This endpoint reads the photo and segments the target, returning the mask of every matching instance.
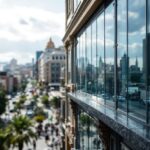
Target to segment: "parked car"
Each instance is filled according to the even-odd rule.
[[[118,101],[120,101],[125,102],[126,100],[127,99],[123,96],[118,96]]]
[[[34,116],[34,112],[31,110],[27,110],[26,114],[29,118],[33,118]]]
[[[16,111],[14,109],[10,109],[9,112],[12,113]]]
[[[148,99],[143,99],[142,102],[145,106],[146,104],[150,105],[150,98]]]

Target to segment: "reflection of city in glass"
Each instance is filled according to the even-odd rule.
[[[79,115],[78,116],[78,123],[79,139],[80,146],[79,146],[81,150],[101,150],[103,149],[103,145],[101,139],[99,137],[97,128],[95,123],[94,122],[94,121],[89,115],[84,112],[83,113],[81,109],[80,111],[81,111]]]
[[[146,33],[146,1],[137,0],[135,1],[129,0],[127,13],[127,0],[118,0],[117,11],[117,35],[115,34],[114,11],[114,6],[111,2],[105,9],[105,16],[103,10],[92,20],[80,34],[78,37],[76,50],[77,54],[77,84],[80,90],[87,93],[95,95],[101,99],[107,102],[113,102],[117,101],[117,108],[121,109],[135,115],[145,118],[146,116],[146,107],[147,103],[150,103],[149,89],[150,85],[148,77],[150,73],[149,61],[150,55],[149,49],[150,33]],[[115,36],[117,36],[117,43],[115,48]]]

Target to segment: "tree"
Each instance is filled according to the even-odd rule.
[[[14,108],[18,111],[16,112],[20,112],[21,108],[23,107],[22,102],[18,101],[17,103],[16,101]]]
[[[25,102],[27,100],[26,95],[21,95],[18,102],[16,102],[15,106],[15,110],[16,108],[18,111],[19,113],[21,109],[22,109]]]
[[[18,146],[18,150],[23,150],[24,144],[27,144],[31,142],[31,139],[36,139],[37,137],[36,133],[33,130],[33,124],[31,120],[28,117],[20,115],[19,116],[15,116],[10,123],[7,128],[7,133],[9,136],[9,143],[14,147]]]
[[[10,146],[9,140],[7,139],[9,139],[9,135],[6,131],[6,129],[0,129],[0,149],[3,150],[8,150]]]
[[[44,115],[38,115],[34,117],[35,121],[39,123],[43,122],[46,118],[45,117]]]
[[[7,103],[6,93],[5,92],[3,88],[0,88],[0,115],[5,112],[6,107]]]
[[[51,105],[56,108],[59,108],[60,106],[60,98],[55,96],[51,99]]]
[[[36,107],[34,111],[34,115],[36,116],[40,116],[38,115],[43,116],[46,118],[48,117],[46,116],[48,116],[46,112],[45,113],[42,107]]]
[[[42,98],[42,102],[45,106],[49,106],[49,96],[47,95],[43,95]]]
[[[19,99],[19,102],[23,105],[27,99],[26,96],[27,95],[21,95]]]
[[[21,90],[24,91],[25,91],[25,90],[27,86],[27,81],[24,79],[21,83]]]

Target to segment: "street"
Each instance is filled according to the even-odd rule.
[[[48,114],[48,115],[46,119],[41,123],[42,128],[40,132],[40,134],[35,142],[35,146],[33,143],[33,140],[31,140],[29,144],[24,146],[23,150],[31,150],[35,149],[37,150],[41,150],[41,148],[44,150],[59,150],[62,148],[63,144],[63,139],[64,137],[62,127],[63,126],[62,123],[57,120],[58,110],[51,107],[46,107],[42,104],[41,100],[41,96],[43,95],[39,95],[39,97],[37,101],[36,107],[40,107],[39,106],[44,110],[42,111]],[[18,114],[15,109],[15,105],[19,100],[21,93],[17,93],[17,95],[10,100],[9,100],[5,115],[3,115],[3,119],[4,118],[11,121],[14,116]],[[31,82],[29,82],[27,86],[25,91],[26,99],[24,106],[28,105],[33,99],[32,92],[29,92],[36,87],[31,86]],[[28,115],[27,112],[29,111],[26,107],[22,107],[24,108],[21,108],[20,113],[22,115]],[[34,130],[38,131],[37,129],[39,125],[39,124],[35,122],[34,125]],[[14,148],[9,148],[12,150],[17,150],[18,148],[16,147]],[[49,93],[49,97],[52,96],[50,97],[54,96],[54,92],[53,94]],[[35,111],[33,110],[32,110],[30,111]],[[57,93],[59,93],[58,91]],[[37,90],[38,92],[38,89]]]

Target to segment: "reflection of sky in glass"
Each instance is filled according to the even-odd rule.
[[[148,20],[149,24],[148,29],[149,34],[150,32],[150,15],[148,16]],[[150,0],[149,2],[148,0],[148,8],[150,8]],[[150,14],[150,9],[149,10],[148,14]]]
[[[104,63],[104,13],[100,14],[100,15],[97,20],[97,62],[98,62],[100,57],[101,57]]]
[[[146,18],[145,11],[145,7],[143,6],[146,6],[145,1],[141,0],[135,0],[137,1],[129,0],[129,13],[128,11],[129,19],[129,51],[129,55],[130,65],[134,65],[136,57],[139,58],[139,64],[139,65],[141,69],[143,65],[143,61],[140,61],[142,58],[140,57],[143,57],[143,39],[145,39],[145,28],[146,30],[145,23],[146,22],[145,19]]]
[[[126,9],[127,5],[126,4],[126,0],[118,0],[118,11],[117,9],[118,13],[117,23],[117,27],[118,33],[117,31],[118,37],[118,50],[117,52],[118,58],[117,62],[118,60],[118,66],[120,65],[120,61],[121,57],[123,57],[124,54],[127,54],[127,39],[126,41],[127,37],[127,14]]]
[[[87,65],[89,62],[89,64],[93,63],[91,61],[91,54],[92,56],[91,51],[91,25],[87,28],[86,33],[86,55],[87,53],[86,57],[87,55],[87,61],[88,59]]]
[[[105,14],[106,12],[105,19],[105,33],[106,31],[105,36],[105,44],[106,48],[105,46],[106,50],[106,64],[114,64],[114,47],[113,49],[114,43],[114,16],[113,18],[114,12],[114,8],[112,2],[106,9]]]
[[[96,22],[94,19],[94,22],[92,24],[92,66],[93,64],[96,68]]]

